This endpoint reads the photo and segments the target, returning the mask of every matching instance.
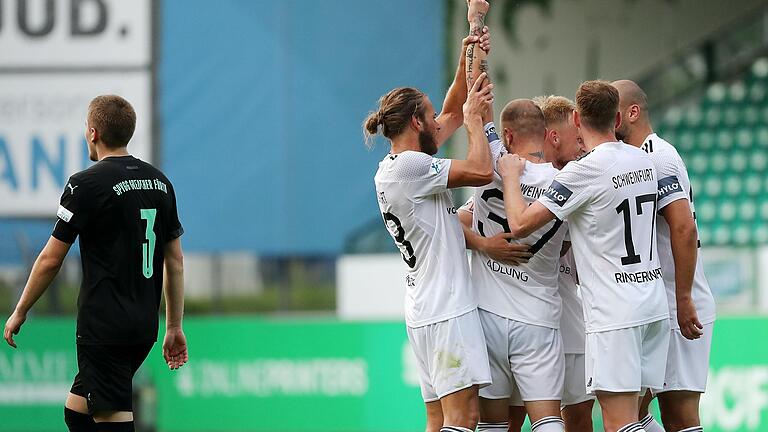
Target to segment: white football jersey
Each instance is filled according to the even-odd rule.
[[[560,331],[563,341],[564,353],[569,354],[584,354],[585,350],[585,330],[584,315],[582,301],[578,289],[578,274],[573,255],[573,250],[571,246],[566,254],[561,257],[559,264],[558,291],[562,300],[562,312],[560,324]]]
[[[685,164],[676,150],[672,145],[655,134],[651,134],[646,139],[641,148],[648,153],[655,166],[658,176],[658,207],[660,211],[669,204],[680,199],[687,199],[695,219],[695,212],[690,182]],[[663,216],[658,218],[658,225],[657,234],[659,257],[667,293],[670,315],[670,324],[673,329],[680,328],[677,319],[676,300],[675,267],[671,247],[670,228]],[[715,321],[715,301],[705,276],[701,259],[701,254],[698,255],[692,288],[692,298],[696,307],[699,320],[704,325]]]
[[[472,289],[465,249],[465,238],[447,184],[451,160],[436,158],[421,152],[406,151],[399,154],[388,154],[380,163],[375,179],[378,202],[386,227],[394,239],[408,268],[404,281],[406,285],[405,314],[406,324],[411,327],[418,327],[442,321],[465,314],[478,306]]]
[[[579,276],[587,332],[606,331],[637,326],[667,318],[668,307],[656,243],[657,177],[653,164],[647,154],[638,148],[619,142],[608,142],[599,145],[581,159],[568,163],[556,176],[550,187],[545,191],[539,201],[559,219],[567,219]]]
[[[472,282],[478,294],[478,307],[508,319],[551,328],[559,328],[562,302],[557,291],[558,262],[567,227],[561,220],[553,220],[527,237],[513,241],[517,243],[530,244],[533,256],[528,263],[512,266],[494,260],[482,252],[472,250],[471,265]],[[503,198],[503,180],[496,170],[493,181],[488,185],[476,188],[474,193],[473,230],[485,237],[490,237],[509,230]],[[529,204],[533,203],[551,183],[558,171],[549,163],[536,164],[526,161],[524,171],[520,178],[522,195]],[[494,132],[488,133],[494,162],[505,152],[503,145]]]

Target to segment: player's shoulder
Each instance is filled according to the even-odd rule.
[[[437,158],[422,152],[409,150],[396,154],[387,155],[380,165],[380,168],[384,168],[390,175],[392,180],[408,180],[417,179],[429,174],[437,175],[447,168],[447,163],[448,159]]]

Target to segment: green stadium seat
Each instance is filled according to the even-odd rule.
[[[699,203],[695,203],[695,207],[697,220],[705,224],[708,224],[714,221],[716,217],[717,209],[715,203],[709,200]]]
[[[754,136],[755,141],[754,143],[755,147],[760,148],[768,148],[768,127],[764,127],[758,128]]]
[[[719,206],[717,218],[719,222],[732,222],[736,217],[737,210],[736,206],[731,200],[726,200],[721,202]]]
[[[704,188],[700,194],[713,199],[718,197],[722,192],[723,186],[720,178],[715,176],[711,176],[706,179],[704,183]]]
[[[753,239],[756,244],[759,244],[768,242],[768,227],[763,223],[759,222],[759,223],[753,225],[752,227]]]
[[[685,123],[688,127],[693,128],[698,127],[702,123],[704,116],[702,109],[698,106],[694,106],[689,108],[685,113],[684,120],[685,118]]]
[[[751,148],[753,144],[753,136],[752,129],[748,128],[740,128],[736,133],[736,141],[739,148],[746,149]]]
[[[700,175],[704,175],[708,169],[709,165],[709,161],[707,157],[703,154],[694,154],[690,159],[690,166],[694,173]]]
[[[759,195],[763,190],[761,177],[753,173],[747,176],[744,181],[744,192],[749,196],[753,197]]]
[[[741,191],[743,186],[741,177],[736,175],[732,175],[727,178],[724,182],[724,193],[730,196],[734,196],[738,195]]]
[[[707,109],[704,122],[706,127],[714,128],[718,127],[722,121],[723,114],[723,110],[718,106],[712,106]]]
[[[694,150],[708,150],[712,149],[715,145],[715,133],[710,130],[701,130],[697,135],[697,137]]]
[[[763,221],[764,220],[768,219],[768,201],[762,201],[760,204],[760,217]]]
[[[681,108],[676,107],[672,107],[666,111],[663,118],[663,124],[670,128],[677,128],[681,123],[683,119],[683,112]]]
[[[731,172],[739,174],[744,173],[748,166],[748,158],[746,154],[741,151],[735,150],[731,155],[730,159],[729,166]],[[740,182],[741,178],[740,177],[736,177]]]
[[[732,148],[734,143],[734,136],[731,130],[725,129],[721,129],[717,134],[716,138],[717,148],[723,150],[727,150]]]
[[[731,102],[740,103],[744,101],[747,95],[747,89],[743,81],[740,80],[733,83],[730,87],[728,91],[728,96]]]
[[[731,243],[731,231],[727,225],[718,225],[713,229],[712,236],[712,242],[717,245],[725,245]]]
[[[728,153],[721,151],[714,152],[710,157],[709,164],[711,173],[720,174],[724,173],[728,171],[729,163]]]
[[[726,126],[733,127],[739,124],[741,120],[741,114],[739,109],[736,106],[732,105],[724,109],[723,114],[723,122]]]
[[[764,101],[766,97],[766,87],[765,83],[761,82],[755,82],[751,84],[749,92],[749,100],[753,103],[760,103]]]
[[[732,228],[732,242],[737,245],[744,246],[750,244],[752,241],[752,235],[751,231],[747,225],[739,224]]]
[[[677,147],[680,151],[687,152],[694,150],[696,142],[695,141],[694,134],[687,130],[678,134],[676,142],[670,142]]]
[[[738,208],[738,213],[739,217],[742,222],[750,222],[754,221],[757,214],[757,206],[753,200],[745,200],[741,202]]]
[[[768,58],[763,57],[755,60],[752,65],[751,71],[754,78],[759,79],[764,79],[768,78]]]
[[[721,83],[715,83],[710,85],[706,93],[706,100],[711,104],[718,104],[724,101],[727,93],[726,87]]]
[[[753,171],[760,172],[764,172],[768,163],[768,159],[765,153],[761,152],[755,152],[750,159],[750,167]]]

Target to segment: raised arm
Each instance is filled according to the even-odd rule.
[[[465,64],[467,89],[474,84],[476,78],[483,72],[488,72],[487,51],[479,47],[478,44],[471,44],[466,50],[466,60]],[[468,11],[469,35],[479,37],[483,34],[483,30],[485,27],[485,20],[489,7],[488,1],[483,0],[468,0]]]
[[[481,88],[485,80],[477,80],[470,91],[466,102],[463,107],[464,116],[464,123],[466,127],[468,136],[468,151],[466,160],[452,160],[448,178],[448,187],[453,188],[467,186],[482,186],[491,182],[493,178],[492,158],[483,126],[482,115],[492,101],[493,96],[491,92],[493,85],[485,81],[486,86]],[[482,73],[481,78],[486,76]]]
[[[459,63],[452,83],[449,88],[443,103],[442,111],[436,120],[442,126],[437,138],[438,147],[443,144],[462,124],[463,120],[462,106],[466,101],[468,89],[470,88],[466,74],[467,62],[470,57],[470,51],[473,64],[477,64],[477,56],[482,54],[484,58],[490,50],[490,36],[487,28],[482,23],[473,33],[470,27],[470,35],[462,41],[462,51],[459,57]],[[469,12],[473,16],[478,17],[480,13],[484,19],[489,7],[488,2],[484,0],[468,0]]]
[[[556,217],[553,213],[538,201],[528,206],[521,194],[520,177],[525,167],[525,160],[516,155],[507,154],[498,160],[498,169],[503,179],[504,189],[504,203],[510,231],[515,238],[522,238],[526,237]]]
[[[188,355],[186,339],[182,327],[184,300],[183,257],[180,238],[176,238],[165,244],[165,260],[164,264],[165,278],[165,285],[164,289],[166,304],[166,333],[163,345],[163,356],[170,369],[177,369],[188,361]]]
[[[25,321],[28,312],[45,291],[59,271],[64,259],[72,244],[63,242],[52,236],[43,249],[33,265],[29,278],[18,303],[14,311],[7,321],[4,330],[4,338],[9,345],[16,348],[13,336],[17,334]]]

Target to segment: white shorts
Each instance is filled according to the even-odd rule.
[[[510,398],[510,406],[522,406],[524,401],[553,400],[560,400],[563,391],[565,367],[562,340],[558,329],[532,325],[508,319],[481,309],[479,313],[486,339],[493,384],[480,390],[480,396],[487,399],[499,399]]]
[[[564,389],[561,400],[561,406],[575,405],[590,400],[594,400],[595,396],[586,393],[585,368],[585,354],[571,354],[565,353],[565,378]]]
[[[421,391],[424,402],[436,401],[447,395],[474,385],[485,386],[491,384],[491,378],[484,336],[477,309],[475,309],[463,315],[436,323],[414,328],[408,327],[407,332],[411,347],[414,352],[419,370]]]
[[[644,389],[661,389],[663,385],[667,354],[669,347],[670,328],[668,318],[655,322],[628,328],[586,334],[585,362],[586,392],[593,395],[595,391],[620,392],[640,392]]]
[[[682,335],[679,329],[672,329],[670,333],[670,342],[666,365],[666,373],[663,388],[653,392],[658,393],[670,391],[687,391],[705,393],[709,366],[710,350],[714,323],[710,323],[703,326],[703,335],[697,340],[688,340]]]

